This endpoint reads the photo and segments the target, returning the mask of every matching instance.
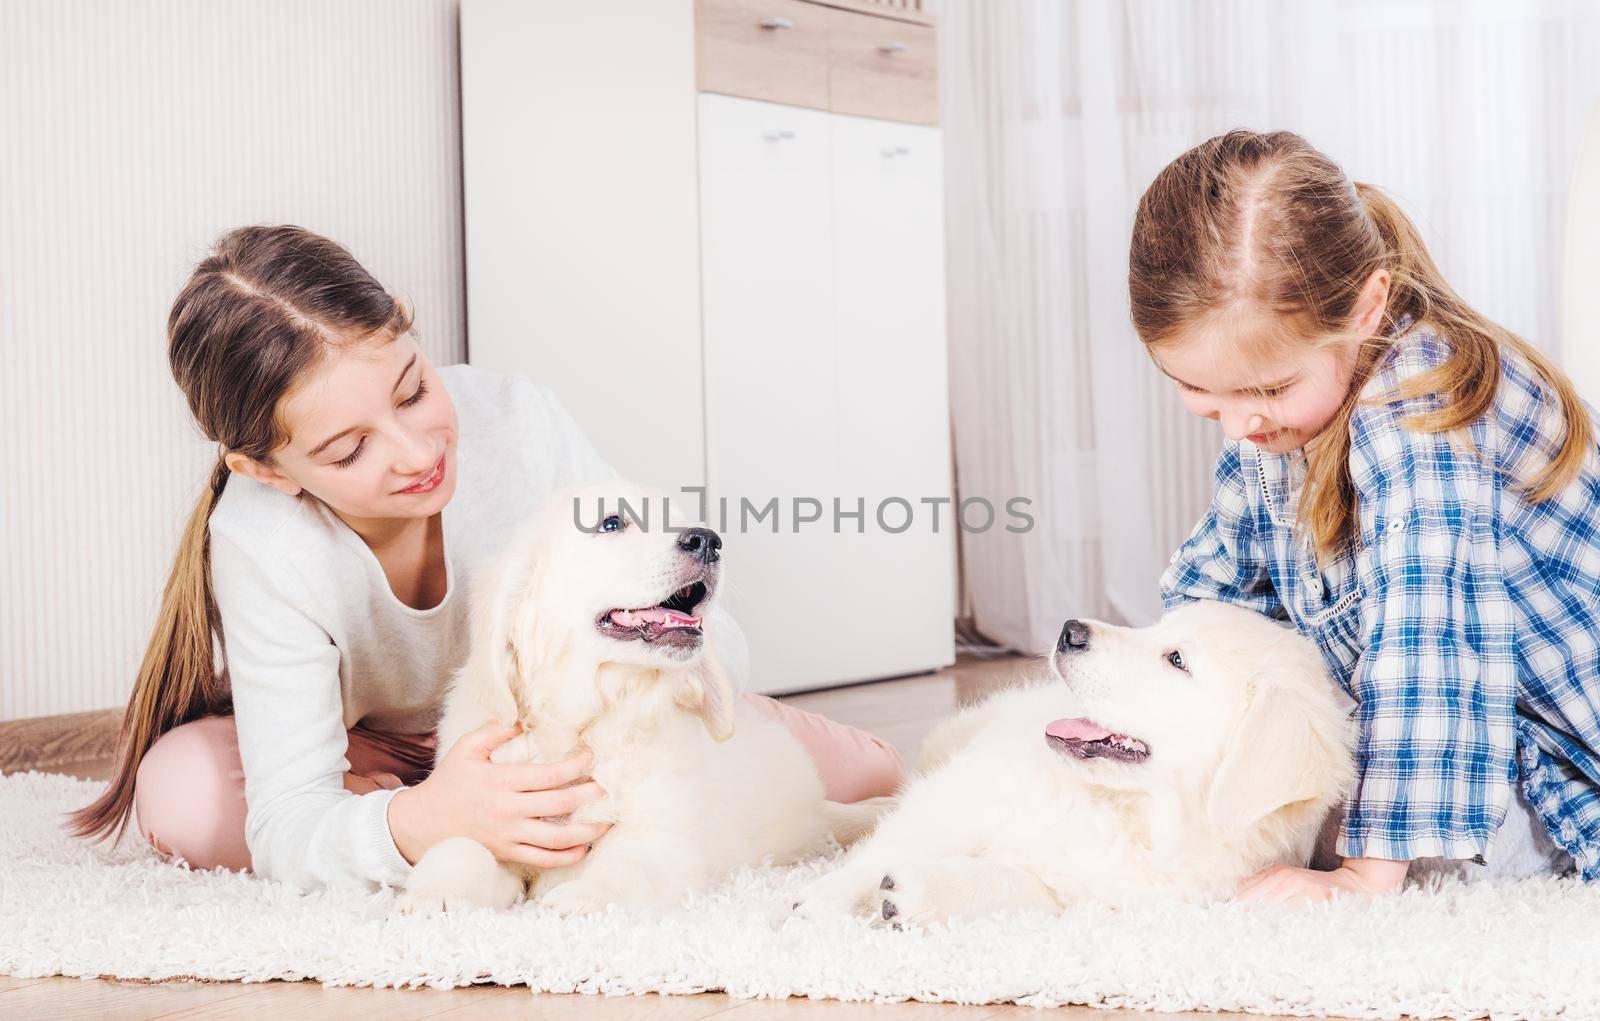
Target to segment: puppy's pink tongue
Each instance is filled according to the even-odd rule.
[[[1085,718],[1057,719],[1046,726],[1045,734],[1064,740],[1071,740],[1087,742],[1105,739],[1112,736],[1112,732]]]

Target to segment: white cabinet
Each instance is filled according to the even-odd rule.
[[[555,390],[608,459],[627,475],[661,487],[706,486],[710,525],[724,534],[728,603],[749,636],[756,689],[788,691],[925,671],[953,662],[953,557],[939,131],[934,127],[695,90],[695,9],[688,1],[626,0],[601,7],[466,0],[462,18],[464,185],[467,201],[469,356],[475,363],[520,371]],[[925,95],[932,65],[898,75],[869,65],[881,32],[852,22],[901,23],[829,8],[784,0],[797,54],[842,53],[850,104],[870,103],[871,76],[908,84],[897,108],[932,117]],[[745,0],[716,0],[714,28],[698,25],[701,46],[789,46],[781,31],[743,24]],[[831,94],[811,84],[805,95],[825,106]]]
[[[708,492],[714,508],[729,507],[730,604],[759,653],[761,684],[776,691],[925,669],[947,662],[953,606],[949,581],[953,511],[936,500],[950,497],[946,361],[943,352],[943,288],[940,167],[937,129],[813,111],[753,100],[706,94],[699,101],[701,242]],[[775,496],[781,503],[772,525],[750,526],[744,501],[759,509]],[[820,512],[821,521],[796,520]]]
[[[802,497],[835,486],[838,442],[830,190],[829,113],[721,96],[703,95],[700,107],[700,155],[701,289],[708,485],[719,495]],[[749,564],[730,563],[730,570],[747,577]]]
[[[837,423],[840,439],[840,489],[865,495],[874,515],[868,536],[847,536],[838,553],[874,565],[864,582],[851,590],[846,626],[871,636],[852,656],[878,674],[894,673],[898,664],[914,661],[918,650],[942,650],[952,662],[954,507],[936,502],[952,495],[947,359],[945,355],[944,248],[940,136],[937,128],[831,114],[834,283]],[[910,507],[885,506],[884,525],[903,532],[884,532],[875,517],[878,503],[898,496]]]

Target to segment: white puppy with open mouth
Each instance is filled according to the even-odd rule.
[[[571,866],[535,872],[495,860],[490,851],[468,837],[445,840],[426,852],[409,877],[402,906],[409,910],[510,906],[526,894],[563,913],[592,912],[610,905],[669,907],[738,865],[790,861],[818,852],[833,838],[847,842],[872,825],[887,798],[848,806],[825,801],[820,777],[808,754],[783,726],[738,703],[715,647],[714,608],[722,577],[722,540],[709,528],[666,529],[664,494],[612,482],[560,493],[524,526],[506,559],[478,589],[472,612],[472,650],[448,697],[438,734],[441,757],[465,734],[489,721],[521,721],[525,730],[494,750],[494,762],[557,761],[586,746],[594,755],[593,777],[608,795],[574,814],[574,821],[615,823],[583,860]]]
[[[1059,911],[1084,902],[1120,904],[1152,899],[1225,899],[1245,878],[1274,863],[1305,865],[1323,817],[1341,799],[1353,777],[1352,729],[1346,708],[1312,643],[1289,628],[1242,608],[1205,600],[1177,607],[1151,628],[1128,628],[1069,619],[1050,658],[1049,677],[993,696],[942,724],[927,740],[917,773],[873,834],[856,845],[839,868],[809,885],[795,909],[808,918],[864,910],[886,925],[919,924],[1007,911]]]

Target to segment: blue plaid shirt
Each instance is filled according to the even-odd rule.
[[[1245,442],[1226,442],[1216,467],[1213,505],[1172,559],[1160,585],[1167,607],[1200,597],[1238,603],[1291,623],[1317,643],[1333,675],[1357,703],[1359,783],[1346,805],[1337,849],[1343,856],[1410,860],[1424,857],[1487,860],[1517,782],[1558,846],[1572,855],[1586,880],[1600,878],[1600,477],[1592,456],[1578,479],[1554,498],[1534,505],[1513,487],[1543,464],[1564,438],[1560,408],[1525,359],[1506,351],[1497,396],[1485,415],[1465,430],[1473,451],[1457,437],[1406,430],[1400,421],[1438,405],[1434,395],[1359,407],[1350,421],[1350,468],[1359,501],[1359,542],[1319,568],[1307,542],[1291,530],[1305,469],[1302,453],[1272,454]],[[1449,348],[1425,325],[1404,333],[1384,356],[1361,396],[1392,393],[1395,385],[1443,362]]]

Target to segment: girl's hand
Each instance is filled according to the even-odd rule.
[[[1258,873],[1242,885],[1235,895],[1234,900],[1264,903],[1295,904],[1315,903],[1328,900],[1336,893],[1375,895],[1395,892],[1400,888],[1409,868],[1409,862],[1378,859],[1346,859],[1339,869],[1327,872],[1284,866],[1272,866]]]
[[[588,751],[556,763],[494,763],[488,759],[494,748],[522,731],[520,725],[490,722],[462,737],[421,784],[398,791],[388,805],[388,823],[398,851],[413,865],[436,842],[463,835],[483,845],[500,860],[545,869],[573,864],[583,858],[592,843],[609,828],[608,824],[574,823],[549,817],[565,817],[606,795],[587,775],[593,760]]]

